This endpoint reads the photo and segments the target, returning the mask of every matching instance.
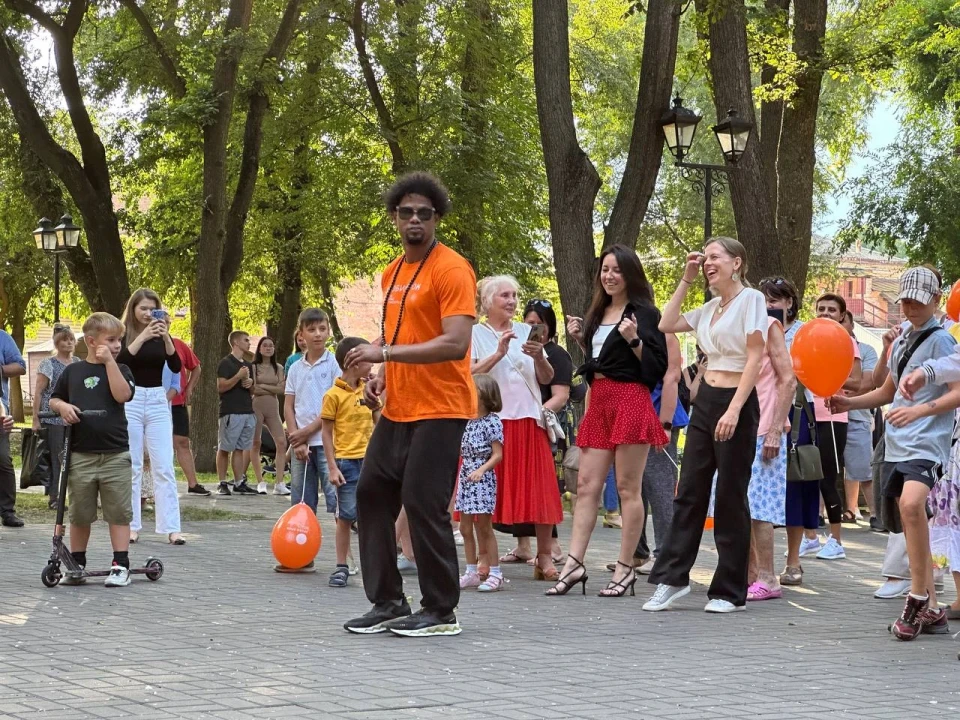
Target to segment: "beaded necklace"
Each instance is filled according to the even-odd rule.
[[[422,269],[438,243],[435,239],[419,263],[413,276],[407,286],[403,294],[401,299],[397,323],[390,343],[386,343],[385,332],[385,326],[387,306],[401,268],[404,263],[402,257],[400,259],[393,274],[389,287],[384,297],[382,312],[381,327],[381,339],[386,346],[393,346],[396,342],[403,317],[407,296],[410,290],[413,286]]]

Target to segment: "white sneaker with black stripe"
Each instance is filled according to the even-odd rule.
[[[124,566],[114,563],[111,568],[110,573],[106,578],[104,582],[105,587],[121,587],[128,586],[131,582],[129,570]]]

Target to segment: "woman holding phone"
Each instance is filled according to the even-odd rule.
[[[573,363],[569,353],[556,342],[557,332],[557,319],[551,301],[543,299],[534,299],[527,302],[523,311],[524,322],[531,327],[530,339],[543,344],[548,361],[555,373],[550,381],[539,386],[543,407],[555,412],[562,423],[571,394],[573,374]],[[536,562],[529,541],[535,534],[535,526],[527,524],[508,527],[501,526],[496,529],[512,533],[517,540],[517,547],[499,559],[501,563]],[[552,531],[551,555],[554,563],[562,561],[562,552],[558,539],[557,530],[555,525]],[[568,438],[557,441],[555,463],[557,455],[561,460],[567,448]]]
[[[669,442],[652,403],[651,392],[662,380],[667,368],[667,348],[665,336],[658,327],[660,315],[638,256],[631,248],[617,244],[606,249],[600,257],[595,275],[593,299],[584,319],[568,317],[567,332],[583,347],[587,361],[579,371],[589,383],[586,413],[578,431],[577,444],[581,449],[577,500],[568,557],[559,581],[546,594],[563,596],[579,584],[585,595],[587,573],[583,560],[596,523],[599,498],[610,466],[614,465],[621,506],[622,525],[620,554],[610,583],[600,592],[600,597],[621,597],[632,591],[637,578],[632,559],[642,531],[644,513],[640,487],[650,445],[665,446]]]
[[[542,343],[531,337],[532,326],[513,320],[518,308],[518,284],[514,278],[505,275],[481,279],[478,287],[482,312],[486,321],[474,326],[472,336],[472,373],[489,373],[499,384],[504,408],[498,413],[502,421],[504,436],[503,460],[495,469],[497,477],[497,496],[493,519],[499,525],[532,524],[537,538],[537,556],[534,566],[534,579],[556,580],[557,574],[551,555],[553,526],[562,521],[563,512],[549,440],[542,424],[542,400],[539,386],[553,381],[554,371],[549,362]],[[495,562],[497,558],[487,558],[488,562]]]
[[[745,609],[751,530],[751,520],[747,494],[756,447],[761,412],[756,389],[769,323],[764,294],[747,286],[747,256],[742,244],[730,238],[718,237],[708,240],[703,253],[690,253],[679,286],[668,303],[659,326],[664,333],[693,332],[708,359],[708,368],[698,391],[687,436],[673,518],[667,541],[648,580],[659,587],[642,609],[650,611],[664,610],[690,592],[689,573],[696,559],[709,504],[714,475],[716,471],[715,539],[719,563],[708,592],[707,612],[726,613]],[[714,298],[697,308],[681,315],[681,308],[688,292],[700,274],[701,266]]]
[[[180,515],[174,461],[172,415],[163,385],[163,371],[165,364],[171,373],[180,373],[182,365],[168,331],[166,317],[159,296],[152,289],[142,288],[134,292],[128,301],[123,317],[126,332],[117,362],[127,365],[133,374],[136,385],[133,399],[124,405],[128,428],[133,480],[133,520],[131,524],[131,542],[137,542],[142,527],[140,500],[145,451],[149,459],[154,482],[157,534],[167,534],[170,544],[183,545],[185,541],[180,534]]]

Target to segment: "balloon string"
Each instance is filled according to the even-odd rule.
[[[838,476],[839,476],[840,472],[836,439],[834,421],[831,419],[830,423],[833,440],[833,448],[835,459],[835,465]]]

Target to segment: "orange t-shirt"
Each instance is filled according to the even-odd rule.
[[[418,364],[391,362],[386,363],[386,384],[383,416],[394,422],[411,422],[429,419],[473,419],[477,411],[476,391],[471,372],[471,358],[468,350],[463,359],[431,364]],[[446,246],[438,244],[428,258],[413,287],[407,295],[396,345],[418,344],[434,339],[443,333],[441,319],[454,316],[476,316],[476,276],[468,261]],[[398,264],[402,264],[386,307],[385,340],[390,343],[396,330],[402,296],[417,269],[418,263],[404,263],[402,255],[385,269],[382,279],[382,291],[386,294]]]

